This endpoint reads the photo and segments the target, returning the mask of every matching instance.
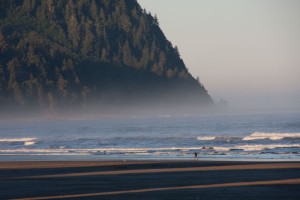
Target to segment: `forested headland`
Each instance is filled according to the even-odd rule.
[[[180,55],[178,48],[169,41],[160,29],[158,18],[140,7],[136,0],[44,0],[0,0],[0,107],[8,107],[12,105],[17,108],[47,109],[52,110],[66,108],[86,108],[96,106],[100,107],[137,106],[149,105],[154,106],[181,105],[204,106],[212,105],[213,103],[204,86],[189,73]]]

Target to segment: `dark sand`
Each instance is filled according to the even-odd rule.
[[[0,162],[0,199],[119,199],[192,199],[196,200],[201,199],[294,199],[300,200],[300,162],[292,162],[288,163],[282,162],[240,162],[218,161],[131,161],[124,162],[109,161],[92,161],[88,162]]]

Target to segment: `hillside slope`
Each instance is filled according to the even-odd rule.
[[[161,105],[213,105],[212,100],[203,86],[191,76],[180,56],[177,48],[168,41],[159,27],[157,18],[143,10],[135,0],[71,0],[67,1],[63,0],[0,0],[0,100],[1,106],[15,105],[28,108],[44,108],[51,109],[77,106],[84,107],[94,106]]]

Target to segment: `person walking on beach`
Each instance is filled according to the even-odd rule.
[[[198,153],[196,152],[194,152],[194,159],[197,160]]]

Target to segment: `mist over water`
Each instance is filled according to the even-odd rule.
[[[155,75],[140,70],[111,65],[107,63],[82,63],[79,75],[86,74],[81,80],[87,84],[91,90],[84,87],[73,91],[82,97],[82,101],[74,102],[75,95],[69,95],[65,102],[59,92],[53,96],[49,93],[41,95],[41,103],[28,92],[26,101],[20,101],[22,105],[10,106],[11,99],[18,97],[18,86],[12,97],[7,97],[0,109],[0,161],[17,160],[67,160],[152,159],[193,159],[194,152],[198,152],[201,159],[271,159],[300,160],[300,131],[299,54],[299,3],[295,1],[271,1],[267,9],[262,9],[260,1],[229,1],[221,1],[217,4],[210,1],[190,1],[188,5],[185,1],[156,2],[147,0],[138,0],[149,10],[158,14],[161,27],[172,43],[165,41],[164,35],[160,36],[167,45],[162,50],[174,47],[174,52],[183,71],[167,69],[173,66],[174,56],[166,57],[161,53],[157,61],[149,63],[153,67],[158,67],[157,63],[161,63],[161,67],[167,67],[163,77],[158,70]],[[62,89],[66,83],[71,83],[75,78],[72,76],[59,82]],[[192,9],[182,10],[182,4]],[[109,36],[112,45],[117,42]],[[90,92],[92,94],[87,101],[86,94]],[[157,18],[150,19],[158,25]],[[157,41],[157,46],[162,46],[162,41]],[[20,82],[21,87],[29,82]],[[178,50],[174,45],[179,45],[180,55]],[[184,79],[176,79],[175,74]],[[191,73],[186,69],[183,59]],[[170,13],[177,9],[179,13]],[[164,65],[162,61],[171,61]],[[174,9],[169,9],[171,2]],[[37,97],[41,94],[36,89]],[[123,33],[124,41],[128,39]],[[222,97],[226,101],[218,101]],[[55,75],[53,80],[59,80]],[[164,9],[160,11],[156,6]],[[53,82],[54,87],[59,85]],[[189,16],[192,12],[195,16]]]
[[[158,3],[152,0],[138,0],[142,7],[157,15],[162,29],[168,38],[179,47],[180,52],[189,70],[195,77],[199,76],[200,81],[205,85],[210,95],[217,101],[221,98],[225,99],[232,108],[245,110],[246,108],[259,110],[263,109],[300,110],[300,81],[299,77],[300,71],[300,62],[299,58],[300,48],[300,11],[300,1],[264,0],[225,0],[189,0],[188,2],[180,0],[165,0]]]
[[[13,120],[0,120],[0,160],[50,160],[123,159],[193,159],[193,153],[198,151],[200,157],[204,159],[286,159],[298,160],[300,156],[300,113],[246,114],[224,114],[182,115],[169,114],[148,116],[138,115],[115,115],[107,116],[83,115],[54,116],[50,117]]]

